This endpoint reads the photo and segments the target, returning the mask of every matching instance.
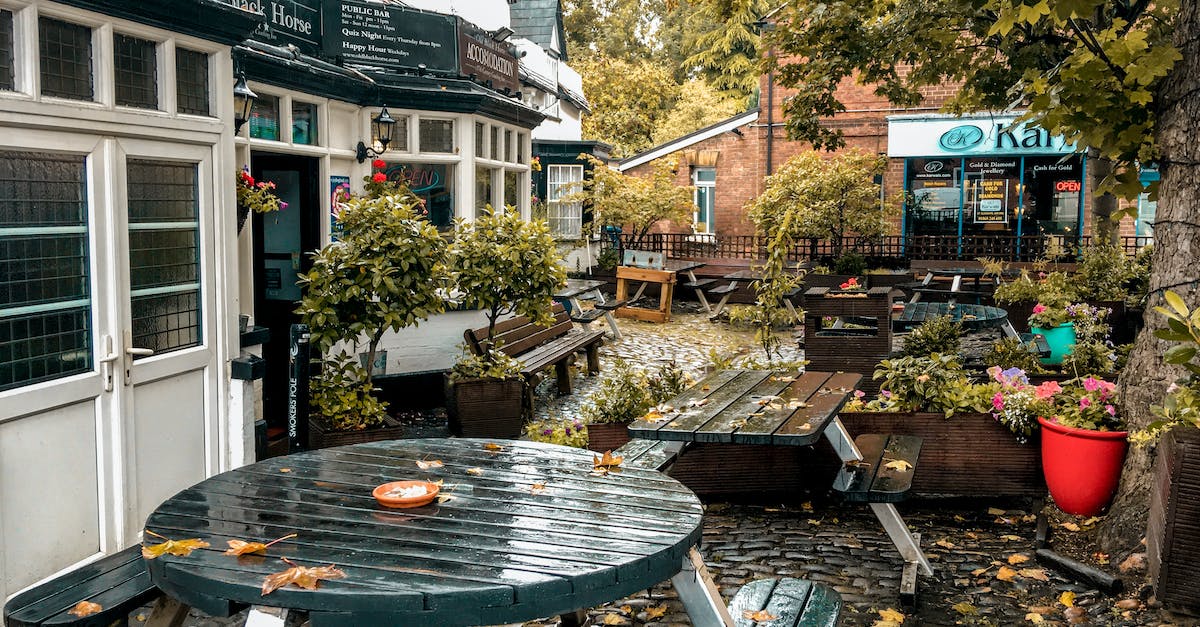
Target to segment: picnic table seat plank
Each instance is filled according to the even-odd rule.
[[[855,444],[863,458],[863,463],[855,465],[845,464],[835,478],[833,489],[838,492],[849,502],[884,503],[895,503],[905,501],[911,488],[912,478],[916,471],[921,443],[921,438],[915,436],[876,434],[864,434],[855,438]],[[907,469],[889,468],[887,464],[898,461],[907,462]]]
[[[664,416],[664,424],[658,431],[659,439],[692,440],[694,432],[772,375],[771,371],[758,371],[746,370],[738,373],[734,378],[718,388],[710,391],[704,398],[681,407],[676,405],[674,412]]]
[[[108,556],[20,593],[8,601],[4,607],[4,624],[11,627],[29,627],[48,624],[91,626],[107,626],[158,596],[159,592],[149,580],[139,546],[133,546]],[[103,609],[92,616],[81,618],[66,613],[83,600],[100,603]]]
[[[604,316],[605,311],[597,308],[581,311],[577,313],[572,313],[571,318],[572,321],[577,323],[586,324],[590,323]]]
[[[719,295],[723,295],[737,290],[738,288],[737,281],[731,281],[731,283],[708,290],[708,294]]]
[[[695,281],[688,281],[681,284],[681,287],[695,289],[703,289],[713,284],[718,280],[709,278],[707,279],[699,279]]]
[[[849,398],[848,394],[861,382],[862,376],[857,373],[834,373],[810,399],[806,406],[800,408],[774,432],[772,442],[800,446],[810,446],[819,440],[828,424],[838,413]]]
[[[775,374],[765,379],[749,393],[731,405],[723,412],[698,429],[696,436],[697,441],[730,443],[737,439],[739,443],[769,443],[770,434],[791,415],[792,409],[784,410],[794,403],[805,403],[827,378],[825,374],[810,375],[792,372]],[[760,435],[764,441],[750,442],[754,435]]]
[[[612,453],[622,457],[622,468],[639,468],[661,472],[670,467],[686,447],[687,443],[683,442],[654,441],[642,440],[632,440]],[[651,447],[628,446],[636,442],[649,442]]]
[[[794,578],[755,580],[743,586],[736,594],[729,607],[735,627],[756,627],[760,625],[774,627],[835,627],[840,621],[842,602],[838,593],[825,585]],[[757,622],[745,616],[747,612],[764,611],[775,619]]]
[[[627,299],[619,300],[611,299],[601,303],[597,302],[593,305],[597,309],[611,311],[618,309],[628,304],[629,300]]]

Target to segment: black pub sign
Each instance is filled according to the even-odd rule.
[[[360,0],[325,1],[325,54],[338,58],[343,64],[361,68],[387,70],[413,70],[423,63],[429,71],[443,72],[455,72],[457,68],[456,33],[456,17],[421,11],[393,5],[368,2]]]
[[[303,52],[312,55],[318,54],[322,47],[322,0],[222,0],[226,3],[248,11],[264,15],[267,19],[252,36],[254,40],[277,45],[293,44]]]

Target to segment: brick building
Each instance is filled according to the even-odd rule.
[[[926,100],[919,108],[897,108],[873,93],[873,88],[845,81],[838,93],[847,110],[826,120],[825,125],[842,130],[847,148],[888,155],[889,163],[881,183],[887,196],[905,189],[921,202],[907,204],[896,219],[893,233],[911,239],[917,235],[958,241],[961,256],[970,257],[971,241],[989,240],[989,247],[1010,237],[1019,257],[1021,246],[1045,235],[1063,236],[1065,242],[1090,232],[1090,210],[1097,181],[1088,159],[1061,138],[1031,126],[1013,123],[1017,114],[980,114],[958,117],[937,112],[955,90],[954,85],[925,89]],[[695,185],[697,209],[692,233],[723,237],[754,234],[754,226],[746,217],[746,205],[762,192],[766,177],[794,155],[812,149],[808,143],[787,140],[781,104],[795,91],[772,85],[769,74],[760,79],[761,106],[628,158],[617,164],[622,172],[645,174],[659,158],[676,158],[678,185]],[[1142,196],[1138,220],[1125,220],[1120,231],[1123,236],[1150,236],[1155,205]],[[689,232],[685,226],[662,225],[660,232]],[[1149,182],[1157,173],[1148,169],[1142,178]]]

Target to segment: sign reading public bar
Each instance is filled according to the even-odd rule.
[[[491,88],[500,91],[506,90],[515,91],[519,90],[519,81],[516,57],[511,53],[507,44],[495,41],[489,33],[467,22],[459,20],[459,60],[461,73],[468,76],[473,75],[476,82],[487,84],[491,82]]]
[[[345,64],[367,68],[412,70],[423,64],[429,71],[452,72],[457,71],[456,17],[360,0],[325,1],[325,53],[339,58]]]
[[[255,40],[276,45],[294,44],[305,54],[316,54],[320,52],[322,44],[322,35],[321,14],[322,0],[222,0],[226,3],[244,10],[264,15],[267,19],[254,33],[251,38]]]

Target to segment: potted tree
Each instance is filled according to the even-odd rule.
[[[489,206],[472,222],[458,221],[450,248],[453,284],[463,295],[463,307],[482,310],[488,322],[488,330],[482,355],[465,356],[453,368],[446,381],[448,410],[452,429],[462,436],[515,438],[521,435],[524,390],[519,363],[501,351],[495,341],[495,326],[501,317],[513,314],[526,316],[536,323],[548,326],[553,324],[551,304],[553,294],[567,279],[546,222],[540,221],[525,222],[513,208],[498,213]]]
[[[344,198],[338,218],[344,232],[339,241],[329,244],[314,255],[312,269],[300,279],[305,291],[297,312],[310,329],[312,346],[325,356],[320,379],[314,383],[314,434],[335,431],[362,431],[390,420],[369,394],[374,373],[367,365],[373,365],[384,333],[413,325],[443,310],[447,272],[445,262],[446,244],[434,226],[424,219],[422,201],[403,184],[390,182],[381,171],[369,175],[364,195]],[[362,367],[353,363],[345,348],[351,346],[356,351],[365,341],[366,357]],[[375,162],[376,169],[382,169],[384,163]],[[340,352],[329,356],[336,346]]]

